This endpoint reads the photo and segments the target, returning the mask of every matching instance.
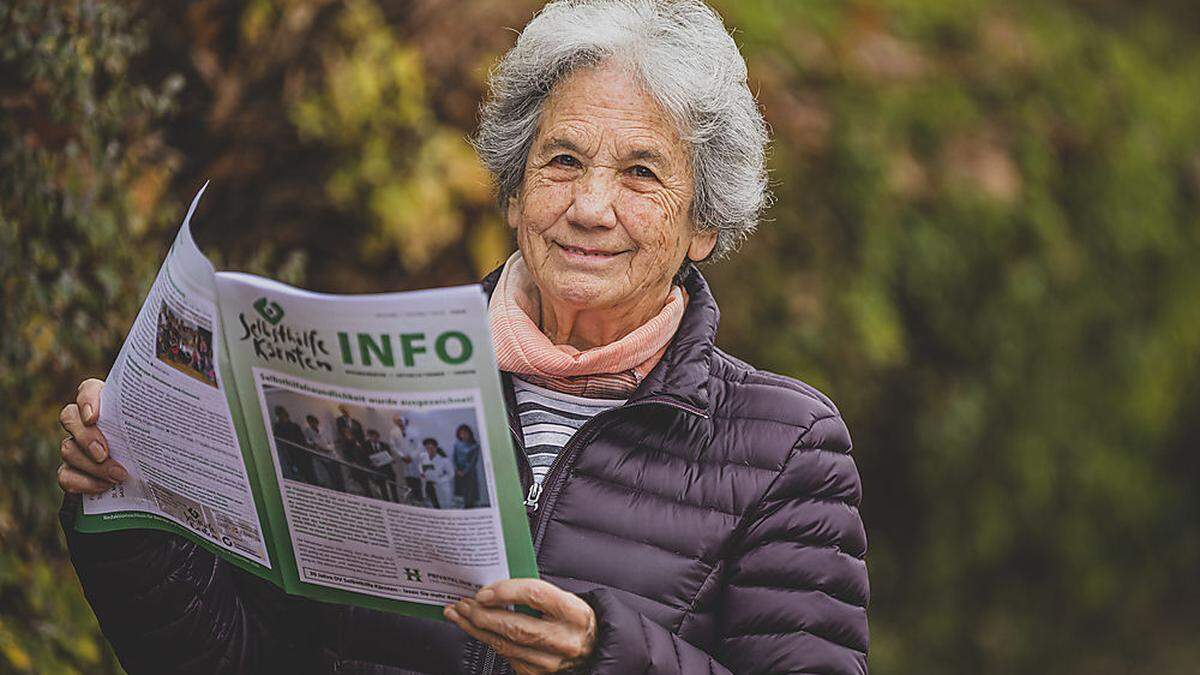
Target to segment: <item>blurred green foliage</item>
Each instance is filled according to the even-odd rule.
[[[158,126],[182,80],[174,76],[152,86],[130,81],[131,61],[147,48],[144,35],[130,31],[128,12],[112,5],[0,4],[0,237],[0,321],[0,534],[0,672],[50,672],[112,663],[65,558],[56,520],[54,485],[58,440],[55,409],[72,396],[79,372],[102,367],[120,341],[163,248],[163,224],[147,207],[147,193],[161,190],[174,162],[162,143]]]
[[[771,159],[778,206],[739,255],[707,269],[724,311],[721,344],[758,365],[806,379],[834,396],[854,433],[866,494],[862,510],[872,547],[872,670],[877,673],[1194,673],[1200,664],[1200,236],[1200,8],[1180,1],[729,0],[716,3],[746,55],[753,84],[776,137]],[[486,70],[539,4],[535,1],[280,0],[116,3],[0,3],[0,551],[0,672],[111,672],[117,668],[78,590],[56,528],[57,411],[80,379],[106,371],[192,192],[207,177],[214,180],[198,216],[198,236],[225,264],[330,291],[386,290],[468,281],[499,263],[513,246],[464,137],[474,128]]]

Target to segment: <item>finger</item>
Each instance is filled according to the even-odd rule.
[[[444,610],[444,615],[471,636],[493,648],[497,653],[504,657],[516,668],[519,662],[525,672],[554,672],[567,665],[561,657],[513,642],[502,636],[477,626],[456,610],[454,606],[447,606]]]
[[[505,659],[512,668],[516,675],[540,675],[562,671],[566,667],[550,668],[543,667],[514,657],[505,657]]]
[[[85,454],[73,438],[68,437],[63,440],[60,446],[60,453],[64,463],[70,467],[100,479],[113,482],[121,482],[128,478],[127,470],[115,460],[111,459],[102,463],[95,462],[92,458]]]
[[[586,658],[591,649],[589,627],[580,627],[558,620],[549,621],[505,609],[487,608],[470,599],[465,599],[454,605],[454,609],[476,627],[500,636],[511,642],[560,657],[563,661],[578,662]]]
[[[100,494],[112,488],[112,484],[89,475],[61,463],[58,470],[58,484],[64,492],[80,494]]]
[[[72,403],[64,407],[60,412],[59,422],[63,429],[74,438],[76,443],[88,453],[91,458],[97,462],[102,462],[108,457],[108,448],[107,441],[97,427],[85,425],[82,420],[78,404]]]
[[[578,625],[585,625],[591,616],[592,611],[585,601],[573,594],[563,590],[548,582],[537,579],[514,578],[492,583],[479,590],[474,599],[487,607],[499,607],[517,604],[522,604],[542,612]]]
[[[474,625],[485,630],[495,633],[513,642],[545,651],[557,651],[559,633],[563,632],[563,627],[556,623],[522,614],[503,608],[488,608],[471,599],[464,599],[453,605],[454,609]]]
[[[90,378],[83,381],[77,389],[76,403],[79,407],[81,420],[88,425],[93,425],[98,420],[100,408],[100,394],[105,382],[96,378]]]

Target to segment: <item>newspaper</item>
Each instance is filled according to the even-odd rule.
[[[271,581],[291,594],[440,619],[442,605],[473,594],[482,585],[505,578],[537,576],[486,313],[486,301],[478,285],[362,296],[317,294],[251,275],[216,271],[191,238],[189,222],[204,191],[200,188],[110,373],[102,393],[100,426],[114,456],[131,476],[105,493],[85,498],[77,528],[88,533],[133,528],[162,528],[190,538],[234,564]]]

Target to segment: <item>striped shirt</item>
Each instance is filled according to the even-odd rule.
[[[539,488],[558,454],[583,423],[598,413],[624,404],[626,399],[598,398],[588,398],[555,391],[529,383],[517,377],[512,377],[514,393],[528,460],[532,469],[534,482]]]

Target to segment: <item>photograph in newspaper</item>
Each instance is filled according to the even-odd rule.
[[[213,387],[217,387],[216,366],[213,350],[213,337],[211,324],[188,319],[173,310],[167,303],[163,302],[158,311],[156,342],[156,355],[160,361]]]
[[[393,408],[342,403],[334,399],[301,393],[285,388],[264,384],[262,391],[270,417],[263,422],[270,430],[281,479],[377,500],[435,509],[467,509],[489,507],[488,485],[478,435],[479,422],[474,407],[453,407],[430,410]]]
[[[508,574],[500,517],[487,477],[490,457],[485,437],[479,434],[483,400],[477,390],[455,390],[400,394],[362,390],[316,382],[261,368],[253,368],[263,420],[268,435],[299,577],[303,582],[389,598],[438,605],[472,594],[483,585]]]

